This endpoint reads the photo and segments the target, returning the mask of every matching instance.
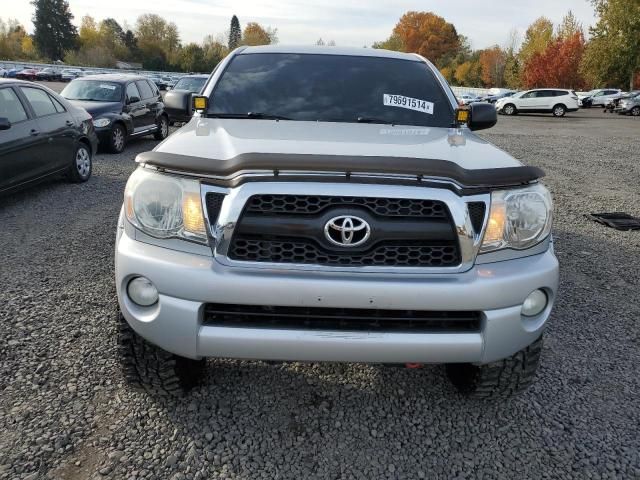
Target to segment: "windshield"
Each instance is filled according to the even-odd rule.
[[[206,78],[192,77],[183,77],[175,84],[174,89],[186,90],[195,93],[199,93],[204,85],[207,79]]]
[[[454,120],[453,107],[436,77],[425,62],[376,57],[311,54],[269,54],[242,54],[233,58],[217,84],[211,98],[208,115],[246,115],[251,112],[254,118],[284,118],[303,121],[386,123],[393,124],[444,127],[450,127]]]
[[[117,83],[94,80],[75,80],[65,87],[61,94],[65,98],[69,100],[99,101],[104,102],[119,102],[122,97],[122,86]]]

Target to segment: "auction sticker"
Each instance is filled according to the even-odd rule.
[[[433,114],[434,104],[424,100],[392,94],[383,94],[383,104],[386,106],[391,106],[422,112],[424,113]]]
[[[114,90],[116,89],[116,86],[114,85],[104,84],[100,84],[99,87],[103,89]]]

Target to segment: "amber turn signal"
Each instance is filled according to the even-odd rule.
[[[193,106],[194,110],[199,111],[203,111],[207,110],[208,104],[208,98],[204,96],[193,96],[192,98]]]

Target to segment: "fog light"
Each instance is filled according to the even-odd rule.
[[[140,306],[150,306],[154,304],[158,301],[158,292],[156,288],[150,280],[144,277],[136,277],[130,281],[127,287],[127,292],[130,299],[136,304]]]
[[[542,312],[547,306],[548,300],[546,293],[542,290],[539,289],[532,292],[525,300],[522,306],[522,315],[527,316],[535,316]]]

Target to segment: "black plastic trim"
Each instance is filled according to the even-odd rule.
[[[463,187],[476,188],[490,188],[528,184],[544,176],[544,171],[538,167],[524,166],[482,169],[465,169],[453,162],[444,160],[402,157],[321,155],[307,154],[261,153],[250,153],[242,154],[227,160],[215,159],[152,151],[139,154],[136,159],[138,163],[195,174],[227,177],[244,170],[272,170],[276,176],[280,170],[316,172],[320,171],[353,173],[402,174],[451,180]],[[382,183],[392,183],[385,179]]]

